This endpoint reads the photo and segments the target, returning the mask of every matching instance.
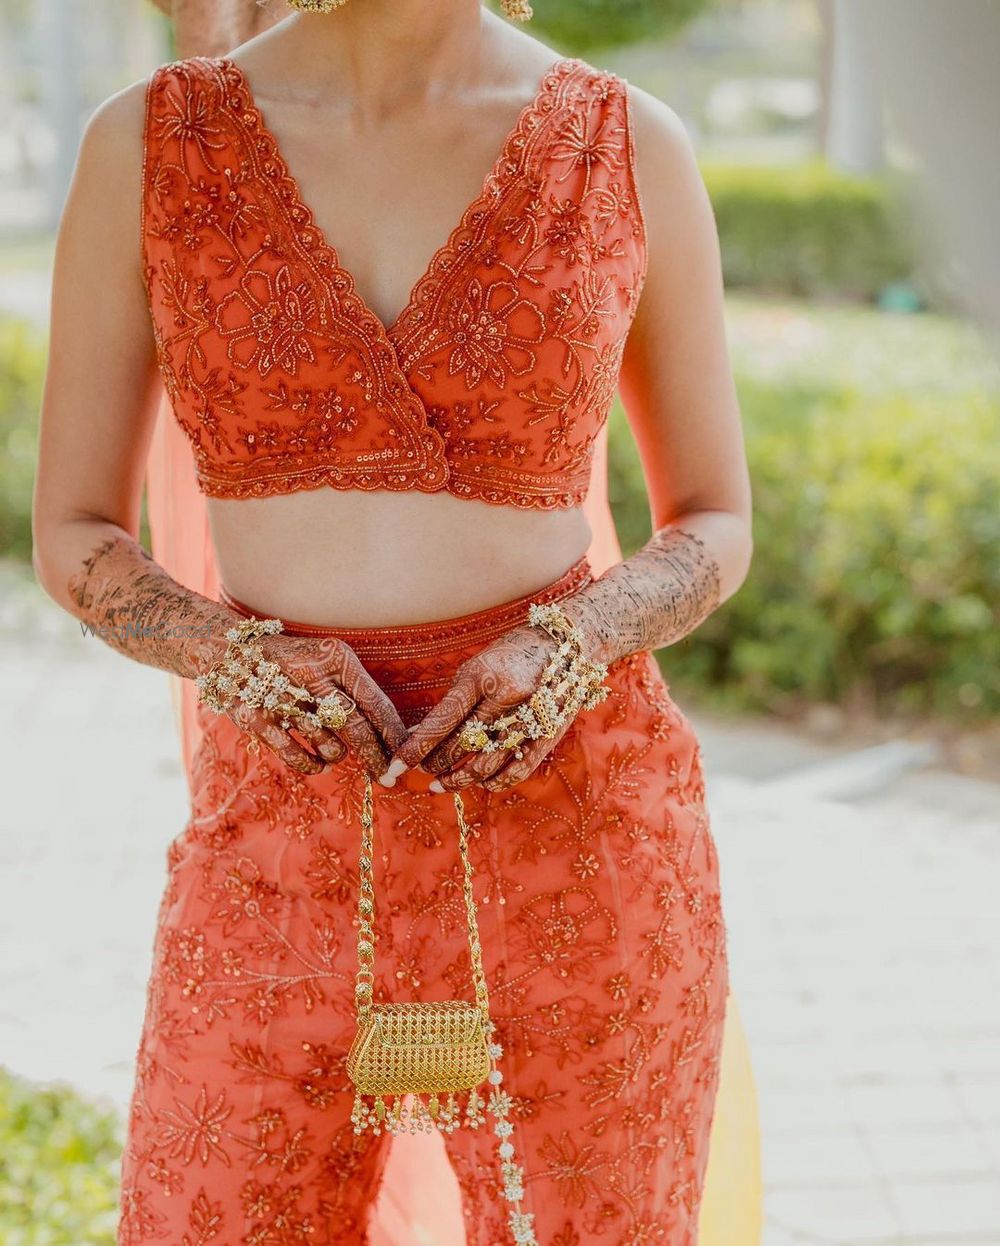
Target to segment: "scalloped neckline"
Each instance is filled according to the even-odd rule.
[[[558,86],[562,78],[583,65],[578,57],[560,57],[545,71],[533,96],[520,110],[502,142],[499,153],[483,178],[479,192],[461,213],[458,221],[445,240],[433,253],[409,291],[405,306],[391,322],[384,321],[360,292],[352,272],[341,263],[338,251],[324,229],[320,226],[282,152],[280,143],[265,119],[243,67],[227,56],[214,57],[216,66],[230,68],[243,96],[242,122],[270,146],[269,158],[277,168],[289,194],[282,200],[284,212],[296,218],[296,230],[310,230],[318,242],[316,249],[326,253],[330,269],[330,281],[342,298],[345,293],[353,296],[384,338],[390,340],[400,332],[417,307],[423,289],[449,266],[456,253],[458,239],[474,217],[500,198],[490,188],[504,182],[505,178],[522,171],[517,148],[546,96]],[[229,92],[223,90],[223,98],[230,109]]]

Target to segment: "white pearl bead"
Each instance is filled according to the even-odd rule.
[[[503,1079],[503,1073],[497,1069],[492,1069],[488,1075],[488,1081],[493,1085],[498,1085],[502,1083]]]

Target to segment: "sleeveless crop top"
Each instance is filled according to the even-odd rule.
[[[147,84],[142,191],[142,264],[160,370],[172,410],[193,448],[198,488],[211,497],[246,498],[319,488],[447,491],[456,496],[521,507],[562,508],[578,505],[587,494],[593,449],[616,392],[623,350],[646,273],[646,233],[637,191],[625,80],[576,58],[564,58],[547,70],[531,103],[524,107],[475,200],[429,263],[399,317],[388,326],[368,307],[315,222],[255,102],[243,71],[228,58],[194,57],[159,66]]]

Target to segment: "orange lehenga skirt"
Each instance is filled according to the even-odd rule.
[[[716,853],[706,811],[700,748],[690,723],[672,699],[654,657],[644,651],[612,666],[610,698],[579,718],[539,771],[507,793],[466,790],[485,965],[504,1058],[505,1086],[515,1098],[515,1143],[540,1246],[691,1246],[695,1241],[718,1078],[728,977]],[[119,1242],[343,1245],[364,1242],[391,1139],[354,1135],[345,1058],[354,1031],[355,907],[362,774],[350,758],[315,776],[299,776],[265,751],[253,755],[229,719],[205,712],[194,764],[191,819],[167,849],[168,883],[161,901],[123,1163]],[[389,790],[376,786],[377,998],[430,1000],[470,994],[453,801],[427,791],[429,776],[414,771]],[[440,696],[463,659],[526,617],[529,600],[558,600],[578,590],[591,575],[585,559],[542,593],[447,622],[388,629],[287,629],[344,636],[411,724]],[[509,1240],[491,1129],[461,1129],[444,1141],[460,1186],[469,1246],[496,1246]]]

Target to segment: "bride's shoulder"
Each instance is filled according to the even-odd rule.
[[[664,211],[697,188],[701,179],[693,140],[683,120],[670,104],[633,83],[622,79],[623,89],[627,102],[626,122],[629,133],[630,155],[638,180],[644,189],[643,199],[657,202]]]
[[[209,85],[219,58],[190,57],[165,62],[155,67],[150,73],[120,89],[102,101],[88,119],[82,136],[81,151],[94,159],[113,159],[115,155],[127,153],[134,139],[142,140],[147,110],[164,93],[180,100],[187,91],[196,91]]]
[[[118,179],[112,175],[136,166],[135,157],[141,153],[145,118],[148,77],[125,86],[101,102],[89,117],[83,130],[78,157],[78,170],[91,170],[99,176],[110,177],[113,185]]]
[[[632,82],[622,79],[627,95],[632,126],[638,141],[658,154],[660,159],[688,159],[693,151],[693,145],[687,129],[680,116],[669,103]]]

